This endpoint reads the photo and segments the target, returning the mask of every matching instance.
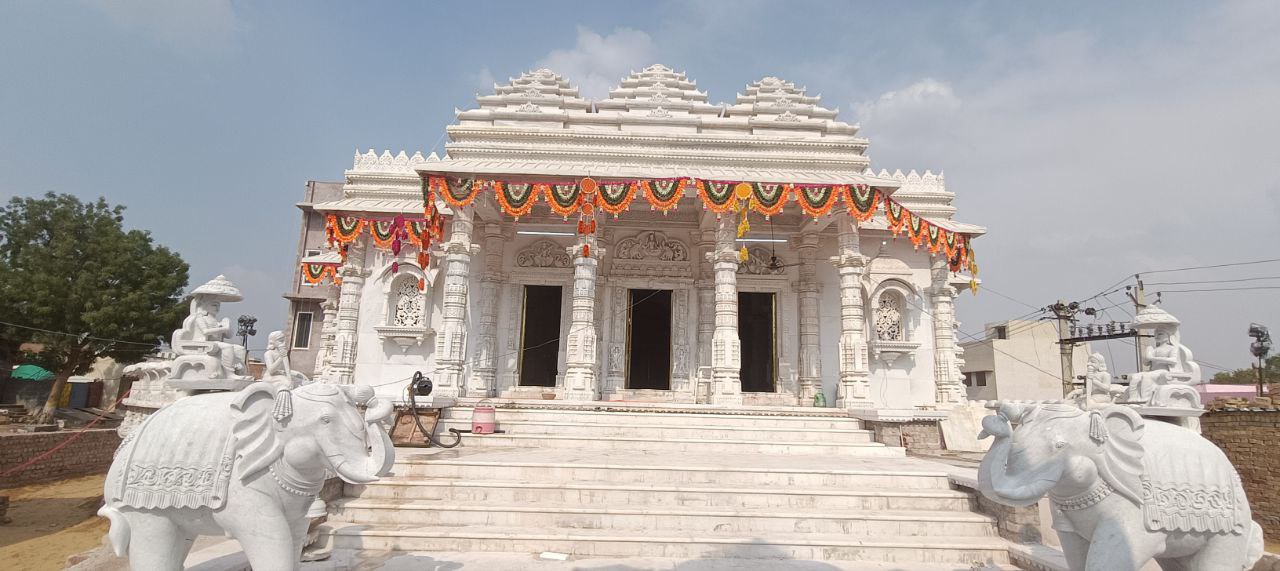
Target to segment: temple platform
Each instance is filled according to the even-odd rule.
[[[951,488],[948,465],[907,457],[902,449],[874,443],[860,421],[838,410],[789,407],[712,408],[699,405],[663,405],[547,402],[513,403],[497,411],[498,426],[507,434],[466,436],[458,449],[399,449],[393,475],[371,485],[345,487],[345,497],[332,503],[324,532],[336,550],[532,554],[548,551],[568,554],[574,559],[656,558],[663,561],[706,560],[709,569],[759,568],[785,560],[890,564],[906,569],[965,568],[977,561],[1008,565],[1009,543],[997,536],[992,518],[975,513],[973,494]],[[471,408],[461,405],[447,410],[439,432],[469,424]],[[712,567],[710,561],[725,561],[725,567]]]

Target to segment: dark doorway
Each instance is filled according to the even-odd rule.
[[[558,369],[558,354],[560,339],[562,288],[558,286],[539,286],[527,285],[524,289],[524,308],[519,381],[520,386],[534,386],[555,387]]]
[[[740,373],[742,392],[775,392],[775,294],[771,293],[739,292],[738,323],[741,346],[741,368]]]
[[[628,342],[629,353],[628,358],[627,385],[628,389],[647,389],[670,390],[671,346],[671,302],[672,292],[668,290],[631,289],[630,296]]]

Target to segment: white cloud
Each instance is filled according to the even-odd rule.
[[[906,116],[916,116],[922,113],[929,114],[950,112],[958,108],[961,102],[955,94],[952,86],[946,82],[931,78],[923,78],[901,89],[885,92],[873,101],[867,101],[856,105],[858,116],[863,121],[894,119]]]
[[[655,62],[656,47],[650,36],[645,32],[628,28],[617,28],[605,37],[585,27],[579,26],[575,47],[568,49],[554,50],[537,62],[535,68],[547,68],[564,76],[579,87],[584,97],[597,99],[606,97],[609,90],[617,85],[621,79],[634,69],[639,69]]]
[[[234,35],[243,27],[243,23],[237,15],[232,0],[81,0],[86,4],[100,10],[117,26],[129,31],[137,31],[153,37],[181,52],[190,53],[208,53],[225,51],[233,47]]]
[[[491,93],[494,87],[496,80],[491,71],[488,67],[484,67],[479,72],[472,74],[469,78],[475,87],[477,93],[483,94],[487,94]]]

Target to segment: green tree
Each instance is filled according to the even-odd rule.
[[[1255,368],[1251,367],[1229,371],[1219,372],[1212,377],[1211,382],[1216,383],[1257,385],[1257,373]],[[1280,382],[1280,355],[1273,355],[1264,361],[1263,375],[1264,383]]]
[[[11,350],[15,341],[26,341],[43,347],[24,356],[56,373],[50,397],[36,420],[49,423],[68,377],[86,372],[98,357],[111,357],[123,363],[136,362],[154,346],[158,337],[170,335],[184,317],[182,293],[188,282],[188,265],[176,253],[153,243],[149,232],[122,228],[124,207],[110,205],[103,199],[86,203],[71,195],[49,193],[39,198],[14,198],[0,210],[0,322],[0,336]]]

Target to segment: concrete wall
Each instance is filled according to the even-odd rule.
[[[71,439],[67,444],[49,456],[7,477],[0,482],[0,488],[50,481],[78,475],[104,473],[109,468],[121,440],[115,428],[103,429],[92,429],[78,432],[14,433],[0,435],[0,474],[44,453]]]
[[[1280,539],[1280,451],[1276,448],[1280,440],[1280,408],[1247,410],[1231,409],[1207,412],[1201,419],[1202,434],[1224,451],[1239,473],[1251,506],[1253,519],[1263,527],[1265,537],[1272,541]]]
[[[1028,400],[1057,399],[1063,396],[1061,377],[1061,362],[1056,325],[1051,322],[1011,321],[987,326],[988,338],[982,341],[963,344],[965,361],[964,372],[989,371],[986,387],[967,387],[970,400]],[[1083,375],[1091,349],[1087,343],[1075,348],[1073,355],[1073,375]],[[1009,333],[1007,340],[994,338],[993,326],[1006,326]]]

